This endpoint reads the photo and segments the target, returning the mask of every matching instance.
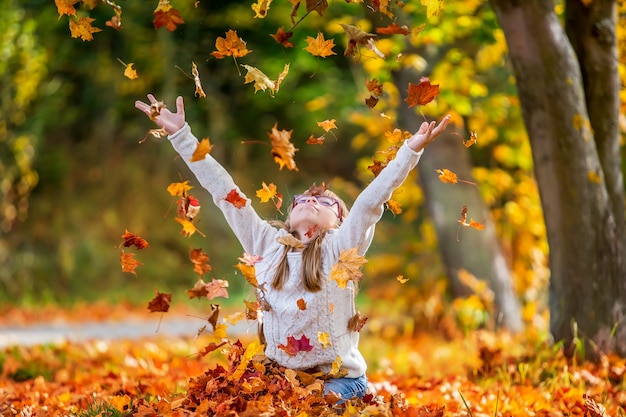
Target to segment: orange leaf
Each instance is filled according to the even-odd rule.
[[[173,8],[168,0],[159,0],[159,4],[153,13],[155,17],[153,22],[156,30],[163,26],[169,31],[172,32],[177,29],[177,25],[185,23],[181,16],[179,11]]]
[[[408,92],[408,96],[405,101],[409,104],[409,108],[416,105],[424,105],[429,103],[435,99],[439,93],[439,85],[432,85],[428,77],[422,77],[419,84],[415,85],[416,84],[409,83]]]
[[[255,13],[255,18],[265,18],[271,4],[272,0],[258,0],[257,3],[253,3],[251,7]]]
[[[341,251],[339,259],[332,268],[330,274],[330,279],[334,280],[341,289],[346,288],[347,282],[351,280],[358,283],[362,278],[362,274],[360,270],[361,265],[365,264],[368,261],[362,256],[357,254],[357,247],[350,249]]]
[[[172,294],[161,293],[157,290],[155,290],[156,296],[150,301],[148,305],[148,309],[152,312],[166,312],[169,310],[172,296]]]
[[[231,29],[226,33],[226,38],[218,37],[215,44],[217,50],[211,53],[211,55],[219,59],[221,59],[227,56],[232,56],[235,58],[243,57],[253,51],[246,49],[246,42],[238,36],[236,31]]]
[[[301,298],[297,300],[297,304],[299,309],[302,310],[306,310],[306,306],[307,304],[305,300]]]
[[[327,132],[331,130],[331,129],[335,129],[337,128],[335,124],[336,119],[334,119],[328,120],[328,119],[321,122],[317,122],[317,125],[321,127]]]
[[[60,16],[65,15],[71,16],[75,16],[76,14],[76,8],[73,6],[81,0],[55,0],[55,4],[57,8],[57,10]]]
[[[210,138],[207,137],[202,139],[198,144],[196,148],[191,157],[190,162],[194,162],[203,160],[207,157],[205,156],[210,153],[213,146],[210,142]]]
[[[134,259],[134,253],[128,253],[128,254],[121,250],[120,259],[121,266],[123,272],[128,272],[136,275],[135,268],[144,264]]]
[[[391,199],[386,202],[386,204],[387,208],[395,215],[400,215],[403,211],[401,205],[396,201],[392,199]]]
[[[463,140],[463,143],[466,148],[468,148],[477,142],[477,132],[475,131],[470,131],[470,136],[468,140]]]
[[[379,83],[378,79],[374,78],[374,79],[366,81],[366,86],[367,90],[376,96],[381,96],[383,92],[383,85]]]
[[[167,187],[167,191],[173,196],[177,196],[182,197],[186,196],[187,191],[188,191],[194,187],[189,185],[188,186],[189,181],[186,181],[182,182],[172,183]]]
[[[380,27],[376,28],[376,32],[379,34],[389,35],[394,34],[408,35],[410,34],[410,30],[409,29],[406,25],[401,26],[396,22],[394,22],[386,27]]]
[[[279,131],[277,128],[277,124],[276,122],[269,134],[272,147],[272,154],[276,163],[278,163],[280,171],[285,166],[290,170],[298,171],[298,169],[293,158],[298,149],[290,142],[293,130],[288,131],[283,129]]]
[[[243,263],[238,263],[235,267],[243,274],[245,279],[249,283],[254,287],[258,287],[258,282],[256,277],[256,273],[254,265]]]
[[[237,189],[232,189],[227,195],[225,199],[228,202],[234,205],[236,208],[240,209],[246,205],[247,200],[240,195],[236,190]]]
[[[310,53],[314,56],[319,56],[323,58],[331,55],[335,55],[337,54],[331,50],[334,46],[334,39],[325,40],[324,35],[319,31],[316,38],[308,36],[306,40],[308,46],[303,49]]]
[[[135,246],[138,249],[143,249],[149,247],[149,243],[144,239],[130,232],[126,229],[124,234],[120,237],[125,240],[122,242],[122,246],[125,247]]]
[[[321,145],[323,144],[325,140],[325,136],[315,137],[312,133],[307,140],[306,143],[306,144],[315,145]]]
[[[260,199],[262,203],[266,203],[267,202],[271,199],[275,197],[277,192],[275,184],[271,183],[268,185],[264,182],[262,182],[262,188],[256,191],[256,196]]]
[[[80,37],[84,41],[89,41],[93,40],[93,33],[101,32],[101,28],[93,27],[91,24],[95,19],[87,17],[83,17],[76,20],[70,19],[69,24],[72,39]]]
[[[209,260],[208,256],[202,249],[198,248],[199,249],[190,249],[190,259],[194,265],[194,271],[201,276],[210,271],[211,271],[212,267],[208,264]]]
[[[294,47],[294,44],[289,41],[289,39],[293,36],[293,32],[285,32],[284,27],[285,26],[281,26],[277,31],[276,34],[270,35],[276,42],[284,46],[285,47]]]
[[[457,182],[457,175],[453,172],[449,170],[444,168],[445,169],[440,169],[434,170],[439,174],[439,178],[443,183],[447,183],[456,184]]]

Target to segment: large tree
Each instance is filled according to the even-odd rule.
[[[626,354],[626,282],[624,202],[624,189],[620,150],[620,135],[618,120],[620,111],[617,38],[617,6],[614,0],[565,0],[565,18],[563,24],[551,0],[490,0],[508,43],[510,60],[513,66],[525,123],[532,148],[535,170],[544,212],[550,250],[550,327],[554,338],[568,343],[583,339],[595,353],[615,350],[622,354]]]

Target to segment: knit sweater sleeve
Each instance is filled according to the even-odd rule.
[[[261,255],[263,249],[273,242],[277,236],[278,230],[262,219],[258,215],[252,206],[250,200],[241,191],[225,168],[220,164],[209,154],[202,160],[191,162],[191,158],[198,145],[198,140],[192,133],[189,125],[185,124],[180,130],[169,136],[170,142],[196,177],[199,182],[211,195],[215,204],[223,213],[229,225],[240,242],[245,252],[256,255]],[[241,208],[237,208],[233,203],[227,201],[227,196],[232,192],[238,194],[246,203]]]
[[[333,250],[337,252],[358,247],[358,253],[364,256],[372,241],[376,224],[382,216],[384,211],[384,204],[390,199],[392,194],[404,181],[410,172],[418,163],[423,151],[415,152],[405,142],[398,151],[396,156],[360,194],[355,201],[347,217],[334,235],[333,244]]]

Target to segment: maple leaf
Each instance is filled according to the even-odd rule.
[[[306,143],[306,144],[315,145],[321,145],[323,144],[325,140],[325,136],[315,137],[312,133],[307,140]]]
[[[244,374],[247,367],[251,359],[256,355],[264,351],[264,345],[251,342],[246,348],[244,353],[239,364],[233,374],[229,376],[229,380],[234,381],[239,381]]]
[[[301,249],[305,247],[303,243],[292,235],[293,234],[285,234],[276,239],[278,242],[286,246],[298,249]]]
[[[365,85],[366,85],[367,90],[376,96],[381,96],[383,92],[383,85],[379,83],[379,79],[375,78],[371,80],[367,80]]]
[[[219,297],[228,298],[229,296],[227,289],[229,285],[228,281],[224,280],[218,279],[213,278],[211,282],[207,283],[205,286],[207,292],[206,297],[207,300],[211,300]]]
[[[272,0],[258,0],[258,2],[257,3],[253,3],[251,7],[255,13],[255,18],[265,18],[272,2]]]
[[[296,356],[300,352],[308,352],[312,350],[313,346],[309,344],[310,340],[303,334],[300,339],[297,339],[293,336],[287,336],[287,345],[279,344],[278,348],[283,350],[290,356]]]
[[[185,23],[180,14],[180,12],[172,7],[169,0],[159,0],[159,4],[152,14],[155,16],[153,21],[155,29],[158,29],[163,26],[169,31],[172,32],[177,29],[177,25]]]
[[[116,395],[109,398],[108,400],[111,404],[116,409],[121,413],[125,412],[127,407],[129,406],[131,402],[131,397],[126,394],[122,395]]]
[[[210,271],[211,271],[212,267],[208,264],[209,258],[207,254],[200,248],[196,249],[190,249],[190,259],[194,265],[194,271],[201,276]]]
[[[409,281],[409,279],[404,277],[403,275],[398,275],[396,278],[396,280],[402,284],[403,284]]]
[[[124,76],[132,80],[137,79],[138,77],[136,70],[131,66],[135,65],[132,63],[127,64],[118,58],[118,61],[125,67]]]
[[[192,221],[188,220],[185,218],[176,217],[174,220],[181,224],[183,228],[182,228],[181,232],[184,236],[189,237],[195,233],[197,232],[204,237],[206,236],[206,235],[196,228],[196,227]]]
[[[211,342],[200,351],[200,356],[203,357],[212,352],[227,344],[227,343],[228,342],[224,341],[216,345],[216,343],[215,342]]]
[[[316,38],[307,35],[306,41],[308,46],[302,49],[310,53],[314,56],[319,56],[323,58],[337,54],[331,49],[335,46],[333,39],[325,40],[324,35],[319,31]]]
[[[358,312],[349,320],[348,325],[348,330],[356,332],[360,332],[363,327],[367,321],[369,319],[365,316],[361,315],[361,314],[362,313]]]
[[[288,40],[293,36],[293,32],[285,32],[284,27],[285,26],[281,26],[277,31],[275,34],[270,34],[271,37],[278,43],[284,46],[285,47],[294,47],[294,44]]]
[[[134,259],[134,253],[128,253],[128,254],[121,250],[120,256],[120,260],[121,266],[123,272],[128,272],[136,275],[135,269],[140,266],[144,264]]]
[[[201,81],[199,76],[199,72],[196,64],[192,60],[192,75],[194,82],[195,86],[195,90],[194,94],[196,97],[200,97],[202,98],[206,97],[206,93],[204,91],[202,87]]]
[[[421,4],[427,6],[427,17],[429,18],[439,16],[440,12],[444,9],[444,0],[420,0]]]
[[[279,75],[276,81],[271,80],[267,75],[257,68],[245,64],[241,64],[247,71],[247,72],[244,78],[244,84],[254,82],[255,93],[259,90],[264,90],[269,89],[272,98],[279,91],[281,83],[289,72],[290,65],[286,64],[283,69],[283,70]]]
[[[101,28],[93,27],[91,24],[95,19],[87,17],[83,17],[76,20],[70,19],[69,24],[72,39],[80,37],[84,41],[89,41],[93,40],[93,33],[101,32]]]
[[[431,84],[428,77],[422,77],[419,84],[413,84],[409,82],[408,91],[408,95],[405,100],[409,105],[410,108],[416,105],[424,105],[429,103],[435,99],[439,93],[439,85],[435,85]]]
[[[297,300],[297,305],[300,311],[301,310],[306,310],[307,306],[307,304],[305,300],[301,298]]]
[[[478,136],[477,132],[473,131],[470,131],[470,135],[469,139],[465,140],[463,140],[463,143],[466,148],[468,148],[477,142],[477,136]]]
[[[486,226],[478,222],[473,219],[471,219],[471,217],[469,222],[467,222],[467,206],[463,206],[462,209],[461,215],[461,219],[456,221],[461,225],[459,226],[461,226],[474,228],[478,230],[483,230]]]
[[[366,32],[355,26],[341,23],[348,39],[346,48],[344,52],[344,56],[356,57],[356,51],[359,46],[367,45],[371,41],[373,42],[377,37],[377,35],[370,33]],[[370,45],[370,50],[372,47]]]
[[[124,234],[121,236],[124,240],[121,245],[124,247],[136,246],[135,247],[140,250],[149,247],[149,243],[144,239],[135,234],[131,233],[126,229]]]
[[[435,171],[439,174],[439,178],[443,183],[447,183],[456,184],[457,182],[457,175],[453,172],[449,170],[444,168],[445,169],[436,169]]]
[[[298,169],[293,158],[298,149],[290,141],[293,130],[288,131],[283,129],[279,131],[277,128],[277,121],[269,134],[272,147],[272,154],[276,163],[278,163],[280,171],[285,166],[290,170],[298,171]]]
[[[389,25],[386,27],[380,27],[376,28],[376,32],[379,34],[389,35],[396,34],[407,35],[411,34],[409,29],[406,25],[400,26],[397,22],[393,22],[393,23]]]
[[[254,265],[243,263],[239,263],[234,266],[243,274],[243,275],[247,282],[254,287],[258,287],[258,282],[256,277],[256,273]]]
[[[320,16],[323,16],[328,6],[327,0],[306,0],[306,10],[307,14],[315,10]],[[290,15],[293,27],[295,27],[299,21],[303,19],[306,15],[301,18],[298,22],[295,22],[295,17],[302,0],[290,0],[293,5]]]
[[[247,265],[253,266],[264,258],[258,255],[251,255],[244,252],[242,256],[238,258],[239,261]]]
[[[180,198],[178,202],[177,215],[180,218],[192,222],[194,218],[198,215],[201,208],[199,201],[194,197],[190,195],[187,195]]]
[[[400,215],[403,211],[401,205],[395,200],[391,199],[386,202],[386,204],[387,208],[395,215]]]
[[[357,253],[357,247],[347,250],[342,250],[338,261],[332,267],[330,275],[330,279],[334,280],[340,288],[345,289],[347,282],[351,280],[358,283],[362,278],[362,274],[360,270],[361,265],[365,264],[368,261],[362,256]]]
[[[240,195],[237,191],[236,189],[232,189],[227,195],[225,199],[226,201],[230,203],[238,209],[245,207],[247,200]]]
[[[190,185],[189,186],[189,181],[183,181],[185,182],[180,182],[172,183],[167,187],[167,191],[173,196],[177,196],[182,197],[186,196],[188,191],[194,187]]]
[[[375,107],[379,101],[379,98],[372,95],[369,98],[365,99],[365,104],[371,109]]]
[[[276,185],[272,183],[271,182],[268,186],[265,182],[262,182],[262,188],[256,191],[256,196],[260,199],[262,203],[266,203],[267,202],[271,199],[275,197],[277,191],[276,189]]]
[[[204,138],[199,142],[198,142],[197,146],[193,153],[191,159],[190,157],[190,162],[195,162],[200,161],[205,159],[207,154],[210,154],[213,146],[210,142],[210,138],[206,137],[208,138]]]
[[[413,135],[409,132],[405,131],[403,131],[400,129],[395,128],[393,131],[389,132],[389,131],[385,132],[385,136],[388,141],[395,144],[399,142],[410,138]]]
[[[193,288],[191,289],[186,290],[186,291],[188,295],[189,299],[197,298],[199,299],[206,296],[208,294],[208,290],[206,288],[206,283],[201,279],[197,279],[199,280],[195,283]]]
[[[317,125],[321,127],[327,132],[328,132],[332,129],[336,129],[337,128],[335,124],[336,119],[334,119],[328,120],[328,119],[321,122],[317,122]]]
[[[169,310],[172,297],[172,294],[165,293],[161,293],[155,289],[156,296],[150,301],[148,305],[148,309],[152,312],[166,312]]]
[[[71,16],[76,16],[76,10],[74,5],[81,0],[55,0],[55,4],[58,12],[60,16],[66,15]]]
[[[243,57],[252,52],[253,51],[247,49],[245,41],[237,36],[237,31],[230,29],[226,34],[226,38],[218,37],[215,44],[216,50],[210,54],[219,59],[221,59],[227,56],[233,56],[233,58],[238,58]]]

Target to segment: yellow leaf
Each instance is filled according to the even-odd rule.
[[[453,172],[449,170],[444,168],[445,169],[440,169],[434,170],[439,174],[439,178],[443,183],[447,183],[456,184],[457,182],[457,175]]]
[[[404,277],[403,275],[398,275],[396,278],[399,283],[403,284],[409,281],[409,279]]]
[[[210,144],[210,140],[208,137],[202,139],[198,144],[196,148],[191,157],[190,162],[194,162],[204,160],[207,154],[209,154],[213,146]]]
[[[365,264],[368,261],[362,256],[357,254],[357,247],[351,249],[342,251],[341,252],[339,259],[331,269],[330,279],[336,281],[338,286],[343,289],[346,288],[347,282],[351,280],[358,282],[362,279],[362,274],[360,270],[361,265]]]
[[[74,6],[75,4],[79,2],[79,0],[55,0],[55,4],[57,8],[57,10],[60,16],[65,15],[71,16],[75,16],[76,14],[76,10]]]
[[[182,197],[186,195],[187,191],[188,191],[194,187],[189,185],[188,184],[189,181],[185,181],[183,182],[172,183],[167,187],[167,191],[171,194],[169,195],[175,196]]]
[[[126,67],[124,72],[124,76],[132,80],[137,79],[138,77],[136,70],[131,66],[135,65],[133,63],[129,63]]]
[[[101,30],[100,28],[94,27],[91,24],[95,19],[87,17],[84,17],[77,20],[70,19],[69,24],[72,39],[80,37],[84,41],[89,41],[93,40],[93,33],[100,32]]]
[[[286,76],[289,70],[289,64],[285,65],[283,70],[276,81],[272,80],[258,68],[244,64],[240,65],[247,70],[247,72],[244,78],[244,84],[254,82],[255,93],[259,90],[264,90],[269,89],[271,97],[272,96],[279,91],[280,85]]]
[[[387,201],[386,205],[389,210],[395,215],[400,215],[403,211],[401,205],[395,200],[391,199]]]
[[[254,287],[258,287],[258,282],[256,276],[256,274],[254,265],[250,265],[242,263],[238,263],[235,267],[240,270],[247,282],[249,283]]]
[[[318,332],[318,341],[325,350],[327,348],[333,345],[331,343],[329,334],[326,332]]]
[[[258,344],[255,342],[251,342],[246,348],[245,352],[242,356],[241,361],[237,368],[229,378],[232,381],[238,381],[243,375],[251,359],[256,355],[262,352],[264,348],[264,344]]]
[[[335,129],[337,128],[335,124],[336,119],[334,119],[328,120],[328,119],[321,122],[317,122],[318,126],[322,127],[326,132],[330,131],[331,129]]]
[[[227,325],[223,323],[219,323],[214,327],[214,331],[213,333],[214,337],[218,339],[222,339],[226,338],[227,334],[226,331],[227,329]]]
[[[444,0],[420,0],[421,4],[426,6],[427,8],[427,17],[429,18],[437,16],[439,16],[440,12],[444,9]]]
[[[131,400],[129,396],[127,395],[119,396],[121,395],[117,395],[110,398],[109,401],[117,410],[121,412],[128,411],[126,408],[129,406]]]
[[[256,191],[256,196],[260,198],[261,202],[263,203],[267,202],[275,196],[277,191],[276,186],[275,184],[271,183],[268,185],[264,182],[262,182],[262,188]]]
[[[258,0],[258,2],[257,3],[253,3],[251,7],[255,13],[255,18],[265,18],[272,2],[272,0]]]

